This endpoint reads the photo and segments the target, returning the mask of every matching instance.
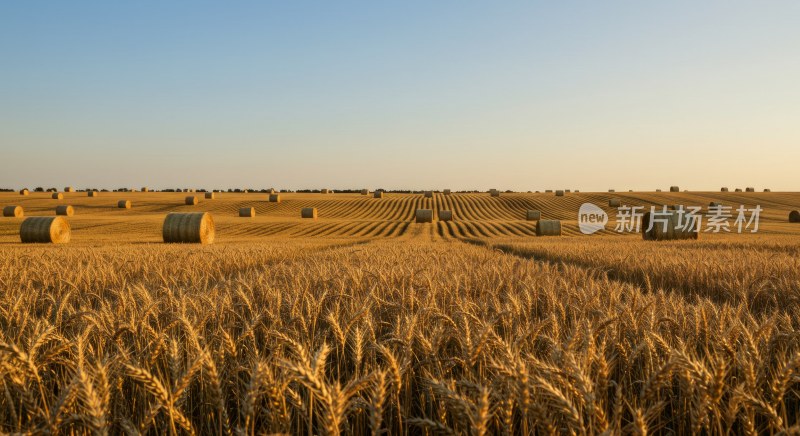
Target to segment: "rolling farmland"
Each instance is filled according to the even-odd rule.
[[[55,216],[56,205],[73,205],[71,242],[63,245],[19,243],[20,217],[0,219],[0,373],[5,393],[0,396],[0,430],[7,433],[96,434],[434,434],[773,433],[797,431],[800,405],[800,224],[789,223],[788,214],[800,206],[800,193],[729,192],[512,194],[388,194],[383,195],[281,193],[281,202],[269,202],[267,194],[222,193],[186,206],[184,193],[64,193],[62,201],[34,191],[27,196],[0,192],[0,206],[21,205],[25,216]],[[699,241],[643,241],[641,235],[613,232],[612,198],[630,205],[684,204],[707,207],[710,202],[763,207],[758,234],[701,234]],[[217,225],[214,245],[162,243],[162,224],[168,212],[211,212]],[[595,203],[612,216],[607,229],[588,237],[578,231],[577,210],[585,202]],[[526,221],[526,210],[541,210],[541,219],[562,220],[563,237],[535,237],[535,221]],[[433,223],[415,224],[415,209],[433,209]],[[301,208],[317,208],[318,219],[302,219]],[[441,210],[453,211],[451,222],[437,219]],[[239,210],[254,207],[254,217],[239,217]],[[118,200],[131,200],[131,209],[118,208]]]
[[[17,205],[23,207],[26,216],[53,215],[57,205],[72,205],[76,214],[70,218],[75,243],[112,240],[116,243],[131,242],[161,242],[161,222],[165,214],[171,212],[210,212],[216,221],[218,242],[223,243],[266,238],[391,238],[436,240],[528,237],[535,235],[535,222],[525,221],[525,213],[527,209],[542,210],[542,219],[556,219],[564,221],[564,236],[578,236],[577,211],[582,203],[589,202],[599,205],[613,217],[613,208],[606,207],[610,198],[620,198],[623,204],[647,207],[678,204],[706,207],[712,200],[735,207],[739,205],[762,207],[761,228],[758,236],[800,233],[787,219],[790,211],[800,208],[800,193],[735,193],[731,192],[665,193],[572,193],[560,198],[550,194],[504,194],[498,198],[483,194],[448,194],[434,193],[433,198],[425,198],[420,194],[386,194],[382,200],[356,194],[283,194],[281,203],[269,203],[267,194],[247,193],[218,193],[215,200],[200,199],[198,206],[184,205],[185,193],[103,193],[93,198],[80,193],[64,193],[64,200],[52,200],[49,193],[33,193],[24,197],[14,193],[0,193],[0,205]],[[0,243],[17,241],[18,222],[3,219],[0,223]],[[413,225],[415,209],[433,209],[434,224],[420,228]],[[300,210],[304,207],[318,208],[319,218],[311,223],[300,219]],[[239,208],[254,207],[255,217],[246,221],[238,217]],[[454,217],[451,222],[438,221],[438,210],[452,210]],[[129,211],[116,208],[118,200],[130,200],[133,206]],[[596,236],[619,236],[611,226]],[[714,239],[724,236],[703,234]]]

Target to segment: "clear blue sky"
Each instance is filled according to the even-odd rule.
[[[676,184],[693,189],[752,186],[800,190],[800,1],[583,1],[579,2],[349,1],[212,2],[190,1],[21,1],[0,3],[0,187],[86,186],[346,188],[353,187],[487,189],[654,189]]]

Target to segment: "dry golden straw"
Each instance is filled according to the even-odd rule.
[[[444,195],[450,195],[451,193],[451,189],[444,189],[443,192]]]
[[[204,194],[204,198],[207,199],[215,199],[216,197],[215,193],[213,192],[207,192]]]
[[[63,216],[73,216],[74,214],[74,208],[70,205],[60,205],[58,206],[57,206],[55,211],[56,215]]]
[[[188,196],[186,197],[185,198],[185,205],[197,205],[199,202],[199,200],[197,196]]]
[[[209,244],[213,243],[215,236],[215,227],[213,219],[209,213],[201,212],[194,213],[169,213],[164,220],[162,231],[163,239],[165,243],[192,243]]]
[[[382,191],[375,191],[373,197],[376,198],[383,198],[384,194],[384,192]]]
[[[29,190],[27,189],[23,189],[19,191],[19,194],[23,196],[28,196],[29,194]]]
[[[652,217],[650,212],[646,212],[643,217],[641,225],[642,236],[644,240],[654,240],[658,241],[665,240],[676,240],[693,239],[695,240],[699,238],[699,232],[696,225],[692,225],[693,229],[685,228],[687,222],[678,211],[658,212],[657,221],[653,222],[652,228],[650,228],[650,222],[656,217]]]
[[[555,196],[560,197],[564,196],[565,192],[564,190],[556,190],[555,192]]]
[[[53,193],[51,197],[53,199],[60,200],[64,198],[62,193]]]
[[[527,210],[526,213],[526,220],[529,221],[537,221],[541,219],[541,211],[537,210]]]
[[[3,208],[3,216],[6,217],[14,217],[19,218],[24,216],[24,211],[22,207],[20,206],[7,206]]]
[[[251,207],[245,207],[239,209],[239,217],[248,217],[250,218],[255,217],[256,211],[255,213],[255,208]]]
[[[417,209],[415,212],[415,223],[431,223],[433,220],[433,211],[430,209]]]
[[[613,199],[609,199],[609,207],[617,207],[617,208],[621,206],[621,199],[617,198],[611,198]]]
[[[96,197],[100,194],[99,193],[98,191],[90,190],[88,191],[87,192],[87,197]]]
[[[432,198],[433,196],[433,192],[431,191],[424,191],[424,198]]]
[[[538,220],[536,226],[536,236],[562,236],[562,228],[560,220]]]
[[[308,207],[306,208],[302,208],[301,211],[301,218],[314,219],[318,218],[318,212],[316,208]]]
[[[270,194],[269,197],[269,202],[278,203],[282,202],[281,201],[281,197],[280,194]]]
[[[24,220],[20,227],[20,238],[22,243],[67,243],[70,241],[71,231],[68,221],[63,217],[57,216],[55,217],[31,217]]]
[[[129,209],[131,208],[131,201],[127,200],[119,200],[117,204],[117,206],[118,208]]]

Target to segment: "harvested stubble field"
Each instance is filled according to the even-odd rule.
[[[19,217],[0,219],[0,431],[33,433],[386,434],[670,433],[774,433],[798,430],[800,374],[800,225],[787,223],[789,211],[800,206],[800,193],[682,193],[522,194],[385,195],[381,200],[356,194],[282,194],[282,203],[269,203],[267,194],[218,194],[217,198],[186,207],[182,193],[105,193],[90,199],[83,193],[66,193],[64,200],[52,200],[48,194],[0,194],[0,206],[22,205],[26,216],[54,215],[56,203],[73,205],[72,242],[66,245],[23,245],[18,242]],[[605,207],[613,196],[625,204],[760,205],[764,210],[759,234],[701,235],[700,241],[652,242],[608,232],[580,237],[575,220],[579,205],[587,201]],[[163,216],[170,211],[211,211],[218,227],[214,246],[160,244]],[[524,221],[527,208],[541,210],[543,219],[564,219],[564,238],[535,237],[535,222]],[[413,224],[416,208],[434,209],[433,224]],[[318,207],[319,220],[301,220],[301,207]],[[436,221],[437,210],[453,210],[453,221]],[[256,207],[255,218],[238,218],[241,207]],[[120,199],[132,200],[132,210],[115,208]]]

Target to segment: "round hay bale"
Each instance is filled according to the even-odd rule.
[[[203,212],[197,212],[193,213],[168,213],[164,221],[162,230],[163,240],[166,243],[192,243],[209,244],[213,243],[215,236],[215,227],[213,219],[209,213]]]
[[[319,191],[323,194],[327,194],[331,191],[328,189],[322,189]]]
[[[538,220],[536,226],[536,236],[562,236],[562,228],[560,220]]]
[[[656,189],[656,192],[662,192],[662,190],[660,189]]]
[[[280,194],[270,194],[269,197],[269,202],[279,203],[281,202],[281,198]]]
[[[74,208],[70,205],[61,205],[57,206],[55,211],[57,216],[73,216],[74,214]]]
[[[312,219],[317,219],[318,215],[318,212],[316,208],[308,207],[306,208],[302,208],[301,211],[301,218]]]
[[[30,192],[29,191],[28,189],[23,189],[19,191],[19,194],[23,196],[28,196]]]
[[[246,217],[250,218],[255,217],[255,209],[252,207],[245,207],[239,209],[239,217]]]
[[[565,193],[569,193],[572,191],[569,189],[565,189],[564,191]]]
[[[215,193],[213,192],[207,192],[204,194],[204,198],[207,199],[212,199],[212,200],[216,198]]]
[[[618,208],[621,206],[621,199],[617,198],[611,198],[613,199],[609,199],[609,207],[613,207]]]
[[[76,190],[72,187],[65,187],[64,190],[64,192],[69,193],[74,193],[75,191]]]
[[[766,193],[771,192],[771,189],[767,188],[766,188],[762,191]]]
[[[267,189],[267,193],[270,194],[275,194],[276,192],[277,191],[273,188],[269,188],[271,189]]]
[[[500,197],[500,191],[499,191],[496,189],[492,189],[490,192],[490,196],[493,197]]]
[[[13,206],[7,206],[3,208],[3,216],[6,217],[13,217],[20,218],[24,216],[24,211],[22,207],[20,206],[15,206],[11,205]]]
[[[444,189],[443,192],[444,195],[451,195],[451,189]]]
[[[755,188],[751,187],[747,187],[746,190],[746,192],[755,192]]]
[[[790,212],[789,217],[789,222],[792,223],[800,223],[800,211],[796,210],[794,210]]]
[[[361,191],[361,195],[367,195],[369,194],[369,190],[367,189],[362,189]]]
[[[20,227],[20,238],[22,243],[67,243],[70,241],[71,231],[68,221],[63,217],[57,216],[55,217],[31,217],[24,220]]]
[[[545,190],[545,193],[553,193],[553,190],[549,189]]]
[[[147,187],[142,187],[141,190],[141,192],[145,193],[149,192],[149,188]]]
[[[384,194],[384,192],[382,191],[375,191],[373,197],[376,198],[383,198]]]
[[[555,192],[555,196],[559,197],[563,197],[565,193],[564,190],[556,190]]]
[[[670,188],[670,192],[680,192],[679,186],[671,186]]]
[[[89,190],[91,191],[87,191],[87,197],[97,197],[99,195],[98,191]]]
[[[646,212],[643,217],[641,227],[642,235],[644,240],[678,240],[693,239],[695,240],[699,238],[699,232],[695,229],[690,229],[676,228],[679,223],[685,224],[685,220],[681,221],[681,214],[676,211],[668,211],[666,216],[659,212],[659,222],[654,223],[653,228],[647,231],[652,219],[651,212]],[[666,229],[664,224],[661,220],[667,220]]]
[[[129,209],[131,208],[131,202],[128,200],[119,200],[117,206],[118,208]]]
[[[608,192],[610,193],[614,193],[615,191],[615,189],[609,189]]]
[[[427,198],[432,198],[433,196],[433,192],[431,191],[424,191],[424,197]]]
[[[541,211],[537,210],[527,210],[526,213],[526,220],[529,221],[539,221],[541,218]]]
[[[186,197],[185,198],[185,205],[197,205],[199,202],[199,200],[197,196],[188,196]]]
[[[452,210],[439,210],[438,212],[438,216],[440,221],[452,221],[453,217],[453,213]]]
[[[729,192],[729,189],[726,187],[722,187],[720,190],[720,192]]]
[[[63,197],[63,194],[59,193],[55,192],[57,193],[53,193],[51,197],[52,199],[61,200],[65,197]]]
[[[432,223],[433,219],[433,211],[430,209],[416,209],[415,214],[415,223]]]

